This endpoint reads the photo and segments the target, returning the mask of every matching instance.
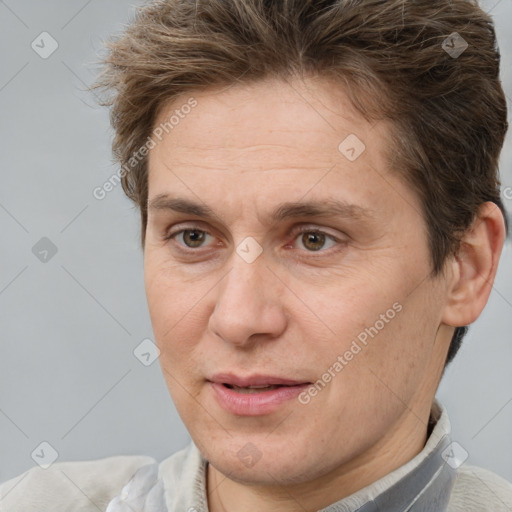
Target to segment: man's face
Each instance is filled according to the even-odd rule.
[[[417,196],[385,166],[389,124],[368,124],[350,105],[345,95],[330,83],[310,80],[307,87],[301,82],[268,82],[193,95],[198,104],[151,150],[149,158],[149,205],[145,249],[145,283],[151,318],[163,373],[178,411],[197,446],[218,470],[240,481],[267,483],[307,481],[340,467],[384,453],[393,436],[407,436],[424,429],[449,339],[447,329],[441,328],[447,286],[443,279],[431,279],[426,229]],[[161,113],[155,127],[166,120],[187,101],[187,97]],[[273,385],[277,387],[248,390],[234,386]]]

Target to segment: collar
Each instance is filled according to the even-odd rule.
[[[457,474],[457,465],[453,458],[450,423],[446,411],[440,403],[436,400],[433,405],[429,422],[433,427],[429,437],[422,451],[407,463],[379,480],[355,493],[319,511],[320,512],[429,512],[434,511],[439,512],[446,512],[450,496]]]

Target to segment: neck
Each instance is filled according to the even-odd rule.
[[[299,509],[305,512],[315,512],[348,496],[373,483],[409,461],[423,449],[427,436],[428,414],[422,414],[421,418],[408,411],[394,429],[358,457],[342,465],[312,481],[283,486],[276,480],[276,484],[271,486],[261,486],[235,481],[219,472],[210,464],[208,465],[207,484],[209,507],[210,512],[248,512],[256,510],[279,512],[295,512]]]

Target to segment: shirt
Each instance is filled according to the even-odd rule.
[[[159,462],[148,456],[117,456],[94,460],[55,463],[45,470],[37,466],[0,485],[0,512],[64,511],[99,512],[208,512],[206,481],[208,463],[192,441],[186,448]],[[464,463],[467,454],[461,446],[451,440],[450,423],[445,409],[436,400],[431,411],[431,431],[423,450],[409,462],[370,485],[324,508],[319,512],[512,512],[512,484],[491,472],[480,468],[469,466]]]

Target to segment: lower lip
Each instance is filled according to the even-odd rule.
[[[252,393],[241,393],[227,387],[219,383],[209,382],[210,387],[212,388],[217,401],[222,408],[233,414],[245,416],[255,416],[269,414],[275,411],[284,403],[296,397],[303,391],[311,385],[305,384],[290,386],[284,386],[271,390]]]

